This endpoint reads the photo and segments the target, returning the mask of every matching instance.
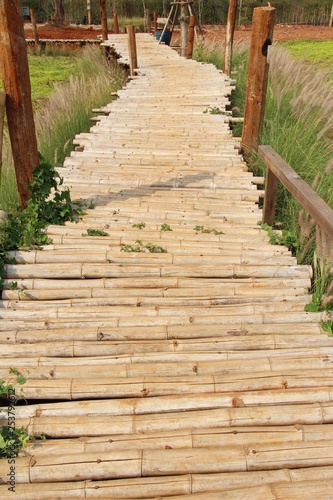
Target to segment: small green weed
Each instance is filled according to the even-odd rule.
[[[204,111],[205,114],[210,113],[208,114],[216,115],[220,115],[225,114],[220,108],[216,107],[210,107],[205,110]]]
[[[297,236],[294,231],[284,230],[280,233],[276,231],[269,225],[261,222],[257,222],[262,228],[263,230],[267,231],[269,238],[269,242],[273,245],[280,245],[285,246],[291,251],[294,256],[298,249],[300,244]]]
[[[161,231],[173,231],[170,226],[169,224],[162,224],[161,227]]]
[[[203,227],[205,226],[200,226],[198,225],[193,228],[194,231],[204,233],[218,235],[224,234],[223,231],[218,231],[215,229],[214,228],[210,229]]]
[[[101,236],[105,237],[110,235],[106,232],[102,230],[98,230],[89,228],[87,230],[87,234],[84,234],[83,232],[82,236]]]
[[[17,400],[15,386],[11,383],[6,383],[2,378],[0,381],[0,399],[4,399],[9,400],[8,407],[5,411],[0,409],[0,413],[6,413],[7,425],[1,426],[0,435],[0,458],[12,458],[18,456],[20,450],[27,445],[31,438],[24,427],[15,428],[15,404]],[[17,378],[15,380],[17,384],[22,385],[26,382],[26,378],[16,369],[10,368],[9,373]],[[21,389],[20,398],[22,398],[23,393]]]
[[[133,228],[141,229],[145,228],[146,224],[144,222],[140,222],[140,223],[133,224],[132,227]]]
[[[124,252],[144,252],[147,250],[152,253],[166,253],[165,249],[159,246],[157,246],[149,242],[145,244],[144,244],[142,240],[136,240],[136,246],[135,246],[128,244],[127,245],[123,244],[122,243],[121,248],[120,250]]]
[[[332,337],[333,335],[333,329],[332,331],[333,321],[331,320],[325,320],[327,321],[322,320],[320,324],[322,330],[327,333],[329,337]]]

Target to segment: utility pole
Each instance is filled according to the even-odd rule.
[[[25,207],[30,194],[27,187],[33,176],[32,172],[39,165],[39,158],[31,98],[31,90],[27,51],[20,4],[20,0],[0,0],[0,70],[3,89],[6,95],[6,113],[18,188],[22,207]]]

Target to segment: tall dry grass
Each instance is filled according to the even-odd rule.
[[[92,114],[92,108],[105,105],[113,99],[111,94],[123,86],[128,78],[124,69],[115,62],[106,63],[99,48],[87,46],[81,53],[78,75],[70,78],[70,82],[55,84],[55,90],[48,99],[39,103],[35,115],[36,130],[39,150],[45,161],[57,167],[61,167],[65,158],[73,148],[72,142],[76,134],[84,131],[88,131],[91,126],[90,118]],[[11,213],[18,207],[18,199],[15,175],[8,137],[5,136],[3,158],[3,171],[0,192],[0,208]]]

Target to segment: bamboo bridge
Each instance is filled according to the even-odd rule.
[[[321,329],[322,313],[304,313],[304,306],[310,301],[311,267],[298,265],[286,247],[270,245],[267,234],[257,224],[261,219],[262,180],[249,172],[239,150],[239,141],[232,136],[225,111],[232,88],[232,81],[213,66],[185,59],[147,34],[137,34],[139,71],[118,94],[118,98],[105,107],[89,133],[80,134],[75,141],[77,148],[65,162],[62,174],[72,196],[90,207],[77,223],[49,227],[47,233],[54,242],[40,250],[13,252],[16,264],[8,264],[1,306],[1,357],[0,378],[10,380],[9,368],[18,370],[28,381],[21,387],[28,404],[15,406],[15,426],[28,428],[29,435],[47,437],[31,442],[15,461],[14,470],[6,459],[0,460],[0,498],[13,498],[9,480],[14,476],[16,497],[21,499],[74,498],[145,499],[151,498],[246,499],[250,500],[333,498],[333,342]],[[124,61],[128,58],[126,35],[113,35],[106,45],[113,45]],[[211,112],[218,107],[222,114]]]

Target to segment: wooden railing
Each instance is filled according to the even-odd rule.
[[[259,156],[264,162],[267,168],[266,175],[264,204],[262,221],[272,226],[274,222],[278,188],[278,182],[280,181],[317,223],[329,238],[333,238],[333,211],[315,191],[277,154],[271,146],[263,145],[265,146],[259,146],[258,151]]]

